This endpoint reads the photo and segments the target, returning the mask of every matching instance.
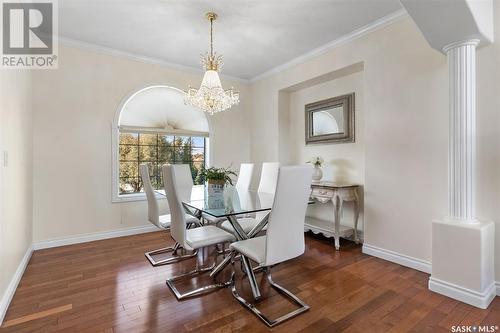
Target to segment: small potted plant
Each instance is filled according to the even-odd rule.
[[[208,185],[207,187],[209,194],[218,194],[222,193],[225,185],[228,184],[233,185],[233,181],[231,176],[237,176],[236,172],[230,169],[230,167],[224,168],[220,168],[212,167],[208,168],[202,167],[197,175],[197,179],[198,183],[202,183],[206,181]]]
[[[309,161],[307,162],[313,164],[314,168],[314,170],[312,178],[313,182],[320,182],[321,178],[322,180],[323,173],[321,168],[324,162],[324,160],[322,157],[318,156],[315,157],[314,157]]]

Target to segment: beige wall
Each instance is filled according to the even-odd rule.
[[[32,154],[33,130],[31,96],[31,76],[29,71],[5,70],[0,70],[0,154],[8,150],[8,166],[4,167],[2,158],[0,168],[0,301],[4,294],[7,287],[27,250],[32,245]]]
[[[499,83],[500,75],[500,2],[494,1],[495,42],[490,46],[479,49],[477,53],[477,135],[477,157],[478,161],[477,166],[478,188],[476,200],[477,204],[478,218],[496,221],[495,230],[496,234],[495,243],[495,261],[496,281],[500,283],[500,165],[500,87]]]
[[[250,111],[253,127],[251,145],[251,156],[253,161],[277,160],[286,153],[280,152],[284,146],[279,144],[280,119],[278,103],[279,91],[359,62],[363,63],[364,98],[363,105],[365,150],[364,155],[364,185],[365,243],[431,262],[431,220],[447,215],[447,156],[448,134],[448,74],[446,57],[430,47],[408,16],[390,25],[331,50],[315,58],[254,83],[251,87],[254,106]],[[496,245],[500,247],[500,209],[498,205],[500,197],[499,157],[500,128],[498,120],[499,101],[498,74],[500,66],[498,54],[498,37],[497,42],[478,51],[478,212],[481,217],[495,220],[497,224]],[[497,280],[500,280],[500,256],[496,257]],[[330,151],[326,148],[320,154],[331,157],[334,148]],[[500,21],[498,5],[495,9],[496,22]],[[309,154],[300,152],[297,162]],[[354,166],[350,173],[357,173]]]
[[[323,169],[323,180],[364,184],[365,167],[364,163],[365,151],[364,128],[364,85],[363,72],[356,73],[334,79],[289,93],[289,109],[285,111],[289,113],[289,141],[290,160],[291,164],[302,164],[316,156],[324,157],[325,163]],[[305,105],[314,102],[346,94],[355,93],[355,143],[327,144],[319,144],[305,145]],[[326,205],[311,205],[308,209],[308,215],[322,219],[332,220],[334,206],[330,203]],[[353,218],[351,206],[346,205],[344,212],[344,224],[352,225]],[[358,225],[362,230],[363,220],[363,215],[361,212]]]
[[[198,73],[187,73],[157,65],[152,65],[74,48],[60,47],[59,69],[54,71],[39,71],[34,74],[34,175],[34,241],[62,238],[130,227],[147,225],[146,202],[120,203],[111,203],[111,124],[122,99],[132,92],[147,86],[159,84],[182,88],[199,83],[202,75]],[[230,111],[211,117],[211,136],[212,165],[226,166],[232,162],[236,165],[249,159],[249,142],[248,127],[240,125],[247,123],[245,109],[250,99],[242,98],[244,103]],[[242,96],[248,97],[247,88],[238,82],[223,80],[224,84],[234,86],[241,91]]]
[[[354,161],[346,172],[352,180],[364,182],[364,197],[365,243],[427,261],[431,260],[431,220],[447,215],[448,75],[446,56],[430,48],[411,19],[406,17],[390,25],[331,50],[301,64],[246,86],[233,82],[242,92],[243,105],[230,112],[214,116],[212,123],[213,164],[224,165],[250,160],[256,163],[266,161],[301,162],[313,155],[322,154],[331,165],[335,158]],[[34,113],[34,240],[44,240],[147,224],[145,202],[111,204],[111,142],[110,125],[117,107],[124,96],[142,87],[154,84],[164,84],[182,88],[191,83],[199,83],[201,75],[188,73],[62,46],[60,53],[60,70],[35,72]],[[497,221],[497,249],[500,245],[500,178],[498,174],[500,146],[498,112],[500,105],[498,82],[500,64],[499,41],[478,51],[478,212],[481,217]],[[311,149],[298,145],[303,136],[298,114],[306,100],[327,97],[350,85],[362,92],[361,125],[357,125],[357,141],[364,144],[354,153],[346,146],[327,146]],[[288,88],[359,63],[363,64],[363,72],[353,75],[355,82],[340,84],[338,79],[308,91],[288,92]],[[500,280],[500,256],[496,257],[497,280]],[[496,23],[500,20],[498,5],[495,9]],[[282,113],[283,108],[290,110],[289,114]]]
[[[364,118],[365,164],[364,183],[365,243],[430,261],[431,219],[446,214],[447,108],[447,77],[446,58],[429,47],[418,30],[408,17],[393,24],[330,51],[314,59],[256,83],[251,88],[254,93],[253,99],[260,104],[249,113],[254,116],[254,124],[263,113],[272,118],[277,112],[271,101],[279,90],[343,68],[359,62],[364,64],[363,78],[364,82]],[[275,140],[268,134],[276,132],[277,122],[269,122],[265,129],[252,132],[251,151],[253,160],[273,159],[278,153],[278,147],[274,145],[265,146],[258,143]]]
[[[359,72],[290,93],[289,111],[289,142],[290,157],[292,164],[305,163],[315,156],[322,156],[325,160],[325,166],[323,170],[323,180],[364,182],[364,138],[363,73]],[[355,93],[355,142],[338,144],[317,144],[305,145],[305,105],[311,103],[353,92]]]

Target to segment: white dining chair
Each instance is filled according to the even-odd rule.
[[[251,183],[253,174],[254,164],[252,163],[241,163],[239,172],[236,184],[235,186],[238,190],[247,191],[249,190]]]
[[[280,162],[263,162],[262,167],[258,190],[259,193],[266,193],[275,195],[278,173],[280,166]],[[263,220],[270,212],[258,212],[252,215],[246,217],[251,217],[255,219],[254,224],[256,224]]]
[[[251,303],[238,294],[233,278],[232,285],[232,292],[234,297],[244,306],[250,310],[268,325],[272,327],[309,309],[309,306],[292,293],[274,282],[271,275],[270,267],[301,255],[305,252],[304,229],[304,221],[309,198],[313,170],[311,166],[287,166],[279,169],[276,191],[273,205],[268,222],[267,235],[235,242],[230,245],[230,249],[234,251],[233,256],[237,253],[241,254],[246,273],[254,296],[257,300],[261,297],[252,267],[247,259],[249,259],[257,263],[264,271],[271,286],[296,304],[299,308],[275,319],[270,319],[259,310]]]
[[[169,205],[171,214],[171,226],[170,228],[171,236],[182,248],[193,251],[198,249],[225,243],[233,241],[235,239],[233,235],[221,229],[211,225],[190,229],[186,229],[186,219],[182,203],[181,188],[178,183],[179,180],[183,181],[182,177],[178,176],[182,174],[183,165],[167,165],[162,166],[163,176]],[[217,255],[215,253],[215,260],[213,265],[208,267],[200,268],[197,261],[196,267],[193,271],[167,279],[167,284],[179,300],[185,298],[208,292],[215,289],[227,286],[230,282],[223,282],[205,286],[183,293],[178,290],[175,285],[176,281],[195,276],[201,273],[206,272],[213,268],[217,259]]]
[[[252,179],[254,164],[252,163],[241,163],[240,170],[237,182],[235,186],[240,196],[245,196],[245,191],[248,191],[250,187]],[[258,221],[255,217],[248,215],[250,216],[243,216],[238,218],[239,223],[245,233],[249,233],[258,223],[263,217],[258,216],[261,218]],[[234,234],[234,229],[229,221],[225,219],[220,221],[220,227],[225,230]],[[247,198],[240,197],[240,204],[246,205]],[[266,214],[264,212],[264,217]]]
[[[271,193],[275,193],[276,190],[278,174],[280,166],[280,162],[264,162],[262,165],[261,175],[259,184],[258,188],[258,192]]]
[[[194,185],[190,165],[188,164],[176,164],[176,181],[178,190],[178,194],[181,201],[186,201],[191,199],[192,190]]]
[[[154,190],[151,183],[149,172],[149,168],[147,164],[140,164],[139,170],[147,200],[148,206],[148,220],[157,227],[164,230],[169,230],[171,223],[171,215],[169,214],[160,215],[158,203]],[[177,251],[179,250],[179,244],[175,243],[173,247],[168,247],[155,250],[145,253],[146,258],[148,259],[153,266],[163,265],[175,262],[195,256],[195,253],[184,255],[177,255]],[[172,257],[160,260],[155,260],[153,256],[162,254],[172,252],[173,256]],[[187,220],[187,224],[199,224],[199,220],[188,215]]]

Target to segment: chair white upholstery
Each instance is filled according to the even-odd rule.
[[[184,201],[190,200],[192,192],[192,189],[194,185],[191,170],[189,164],[175,164],[175,173],[177,188],[178,197],[180,198],[181,202]],[[167,188],[166,183],[165,185],[165,191]]]
[[[263,162],[262,167],[261,176],[258,188],[258,192],[275,193],[278,175],[280,164],[279,162]]]
[[[171,213],[171,237],[185,249],[194,250],[205,247],[233,241],[235,239],[233,235],[221,229],[214,226],[203,226],[192,229],[186,229],[186,221],[184,212],[181,201],[182,201],[180,189],[182,189],[178,184],[179,181],[184,181],[182,174],[185,169],[185,165],[167,165],[162,166],[163,177],[166,189],[167,197]],[[206,271],[206,269],[196,269],[195,271],[167,279],[167,284],[178,299],[193,296],[199,293],[205,292],[211,289],[225,286],[226,284],[215,284],[201,288],[182,294],[175,287],[174,282],[185,277],[191,276]]]
[[[150,180],[149,169],[147,164],[142,164],[139,166],[139,170],[142,180],[144,190],[146,194],[148,205],[148,220],[159,228],[165,229],[169,229],[171,224],[171,214],[159,215],[158,202]],[[155,266],[163,265],[175,262],[192,257],[197,254],[196,253],[189,255],[177,255],[177,250],[180,244],[176,243],[173,247],[168,247],[146,252],[145,255],[152,265]],[[156,260],[152,256],[172,252],[175,256],[166,259]],[[199,220],[191,216],[185,216],[189,224],[199,224]]]
[[[266,236],[257,237],[248,239],[243,241],[239,241],[231,244],[229,248],[236,250],[237,252],[242,253],[247,257],[255,262],[259,264],[264,264],[266,256],[266,240],[267,242]]]
[[[171,236],[176,241],[184,248],[192,250],[207,246],[234,240],[234,236],[214,226],[204,226],[192,229],[186,229],[186,220],[181,201],[184,200],[180,195],[184,193],[181,192],[183,188],[178,185],[178,180],[185,182],[184,178],[186,165],[164,165],[162,169],[163,173],[164,181],[171,214]],[[211,244],[208,240],[212,240]]]
[[[304,232],[304,222],[310,191],[313,170],[310,165],[303,166],[280,167],[278,177],[273,206],[269,218],[266,236],[257,237],[236,242],[230,245],[231,249],[241,254],[243,263],[249,259],[257,263],[265,269],[270,284],[295,302],[300,308],[276,319],[269,319],[237,293],[234,283],[232,290],[234,297],[271,327],[280,323],[309,309],[309,307],[289,291],[273,282],[270,273],[270,266],[292,259],[303,254],[305,249]],[[259,298],[260,294],[252,268],[247,264],[245,268],[255,298]]]
[[[179,194],[181,201],[188,201],[191,199],[192,191],[194,185],[191,170],[189,164],[178,164],[176,168],[177,170],[176,176],[178,186]],[[200,224],[198,219],[192,215],[186,214],[186,222],[189,226],[190,223]],[[167,187],[164,183],[165,191],[167,191]]]
[[[238,218],[238,222],[244,231],[247,234],[261,221],[254,218],[249,217],[245,217],[243,218]],[[234,229],[229,221],[225,220],[227,221],[222,222],[220,226],[222,229],[233,234],[234,234]],[[262,229],[264,230],[268,227],[266,226]]]
[[[279,174],[277,188],[272,209],[270,214],[266,236],[241,241],[231,244],[232,248],[245,255],[251,253],[255,253],[255,239],[261,238],[265,240],[265,256],[257,258],[256,262],[261,265],[270,266],[293,258],[303,254],[305,248],[304,235],[304,221],[310,193],[310,187],[312,175],[312,168],[309,166],[292,166],[281,168]]]
[[[254,164],[252,163],[241,163],[237,181],[237,182],[235,186],[237,189],[242,190],[248,190],[250,187],[252,179]]]
[[[258,190],[259,193],[269,193],[274,194],[276,190],[277,181],[280,164],[279,162],[264,162],[262,165],[261,177],[260,180]],[[262,212],[258,212],[253,215],[258,224],[264,217],[266,217],[269,212],[266,211]]]
[[[153,224],[160,228],[165,229],[170,227],[170,215],[168,214],[159,216],[159,211],[158,202],[153,188],[151,182],[149,173],[149,169],[147,164],[142,164],[139,166],[139,170],[147,200],[148,204],[148,220]]]

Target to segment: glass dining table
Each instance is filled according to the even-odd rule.
[[[255,237],[261,232],[268,222],[270,212],[272,208],[274,199],[274,194],[240,189],[232,186],[228,186],[220,193],[213,193],[205,186],[194,186],[191,191],[190,195],[185,192],[185,199],[181,199],[185,212],[200,219],[204,214],[209,215],[215,218],[227,219],[233,228],[236,240],[243,240]],[[252,291],[255,299],[260,298],[260,293],[250,264],[247,258],[242,257],[243,263],[247,271],[252,271],[248,275]],[[245,232],[238,220],[239,217],[249,216],[254,214],[259,222],[248,232]],[[214,279],[231,262],[232,254],[229,254],[217,265],[210,271],[210,277]],[[161,195],[165,196],[165,191],[156,191]],[[308,203],[314,203],[311,199]]]
[[[186,193],[181,201],[184,208],[187,213],[195,217],[200,218],[205,214],[216,218],[227,219],[232,226],[234,231],[234,235],[237,240],[243,240],[254,237],[266,226],[273,203],[274,199],[274,194],[240,189],[232,186],[228,186],[220,193],[212,193],[207,186],[194,186],[191,191],[190,195]],[[238,217],[251,215],[252,214],[258,214],[259,221],[252,230],[246,233],[238,221]],[[222,262],[211,271],[210,276],[214,277],[224,269],[230,262],[232,256],[226,256]],[[157,190],[158,194],[165,196],[164,190]]]
[[[195,217],[200,218],[205,214],[213,217],[217,219],[227,219],[233,227],[235,232],[235,237],[239,240],[247,239],[256,234],[267,224],[266,212],[269,213],[272,207],[274,199],[274,194],[247,190],[243,190],[233,186],[227,186],[224,190],[219,193],[213,193],[205,186],[193,186],[190,193],[179,193],[184,197],[181,201],[186,213]],[[260,212],[264,212],[260,214],[261,222],[256,228],[247,234],[238,222],[237,217],[253,214]],[[166,196],[164,189],[155,191],[162,196]]]

